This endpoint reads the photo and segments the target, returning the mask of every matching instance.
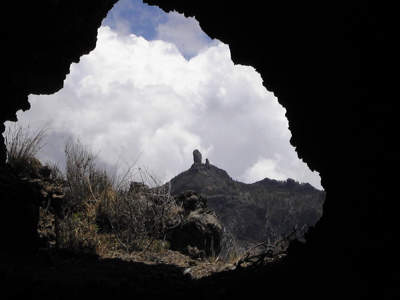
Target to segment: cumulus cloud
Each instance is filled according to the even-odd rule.
[[[156,30],[157,34],[156,38],[168,42],[174,43],[180,51],[186,58],[190,58],[196,56],[200,50],[217,43],[217,41],[212,41],[202,30],[197,20],[193,17],[185,18],[183,15],[176,12],[172,12],[167,15],[167,19],[165,22],[158,25]]]
[[[137,160],[138,166],[145,166],[165,181],[189,168],[192,163],[192,150],[197,149],[215,165],[226,170],[235,179],[250,183],[268,177],[281,180],[289,177],[302,182],[309,182],[316,187],[320,187],[318,174],[312,172],[298,159],[293,147],[289,143],[290,135],[284,109],[279,104],[276,98],[262,86],[262,78],[252,67],[236,65],[231,61],[229,46],[217,41],[203,47],[197,46],[190,59],[186,58],[176,44],[160,40],[149,41],[140,36],[121,34],[104,25],[99,30],[97,47],[93,52],[82,58],[79,64],[73,65],[62,90],[51,96],[30,96],[31,110],[18,114],[21,123],[49,122],[50,139],[45,152],[46,158],[55,161],[60,160],[63,155],[62,143],[70,136],[77,138],[96,153],[107,164],[122,170]],[[201,38],[198,45],[204,45]]]
[[[103,25],[108,26],[117,31],[119,34],[126,35],[133,33],[139,36],[143,36],[146,40],[154,40],[157,34],[156,28],[158,24],[163,23],[167,21],[167,15],[161,9],[156,6],[151,6],[144,4],[142,0],[120,0],[115,4],[113,8],[108,14],[107,18],[104,20]]]
[[[255,182],[266,177],[271,178],[278,180],[285,180],[288,178],[286,173],[279,169],[279,158],[277,159],[264,158],[260,158],[254,165],[247,169],[243,175],[242,174],[243,181]]]

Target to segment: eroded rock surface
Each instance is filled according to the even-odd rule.
[[[172,232],[170,236],[171,249],[181,251],[191,256],[197,256],[201,258],[212,255],[217,256],[220,251],[220,244],[222,237],[222,227],[220,222],[215,214],[207,205],[207,198],[203,195],[198,195],[195,191],[186,191],[175,197],[177,204],[183,208],[181,222]]]

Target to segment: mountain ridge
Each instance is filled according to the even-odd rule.
[[[207,198],[208,204],[216,213],[224,227],[227,234],[232,238],[241,250],[255,243],[275,240],[284,234],[287,234],[295,228],[300,228],[305,225],[312,226],[317,222],[322,215],[322,207],[325,197],[325,192],[317,189],[308,183],[299,183],[289,177],[286,181],[282,181],[266,178],[254,183],[244,183],[232,179],[226,171],[210,164],[207,160],[206,164],[197,161],[187,170],[179,174],[170,180],[171,195],[176,195],[186,190],[194,190],[198,193],[204,194]]]

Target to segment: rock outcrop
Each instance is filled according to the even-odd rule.
[[[28,94],[52,94],[61,89],[66,76],[69,72],[71,63],[77,63],[82,55],[87,54],[95,48],[97,39],[97,30],[109,11],[117,0],[57,0],[42,0],[38,1],[22,0],[20,1],[7,1],[0,4],[5,15],[16,17],[0,19],[0,26],[4,29],[3,40],[2,57],[0,72],[1,83],[0,90],[1,97],[0,104],[0,166],[4,166],[6,159],[6,151],[3,135],[5,121],[16,121],[16,114],[18,110],[26,110],[30,108]],[[37,230],[38,208],[33,196],[29,198],[27,183],[17,178],[12,178],[6,169],[1,168],[0,196],[4,207],[3,212],[4,216],[0,220],[0,236],[6,239],[3,244],[17,248],[27,250],[31,248],[37,238]],[[10,226],[9,222],[19,220],[21,224]],[[20,186],[14,194],[15,186]]]
[[[62,187],[51,178],[51,170],[48,166],[44,166],[38,161],[33,165],[32,163],[29,168],[22,173],[20,169],[6,170],[0,167],[0,199],[13,199],[13,201],[7,202],[3,202],[3,209],[0,226],[3,233],[0,237],[1,244],[0,251],[4,251],[10,253],[25,253],[37,250],[41,246],[49,241],[48,236],[41,234],[45,228],[39,228],[39,211],[41,207],[47,210],[51,208],[58,213],[61,209],[61,205],[64,197],[64,191]],[[53,224],[46,226],[55,226]]]
[[[193,159],[195,164],[201,164],[202,162],[202,155],[199,150],[197,150],[197,149],[193,151]]]
[[[301,228],[306,225],[313,227],[322,215],[322,207],[325,197],[325,192],[316,189],[307,183],[299,183],[290,178],[285,181],[279,181],[266,178],[261,181],[250,184],[243,183],[232,179],[226,171],[210,164],[193,164],[189,169],[179,174],[170,180],[170,191],[172,195],[179,195],[182,191],[193,190],[207,197],[207,204],[218,216],[219,220],[223,226],[225,234],[229,234],[229,239],[232,245],[234,244],[237,252],[244,252],[252,245],[264,242],[268,240],[272,242],[280,239],[284,235],[290,234],[294,228]]]
[[[221,249],[220,244],[222,237],[222,227],[214,212],[207,206],[207,200],[204,195],[198,194],[194,191],[188,190],[175,197],[176,203],[183,208],[180,225],[173,229],[173,230],[169,236],[169,240],[171,245],[171,249],[180,251],[193,257],[202,258],[213,255],[217,256]]]
[[[35,188],[27,182],[23,181],[7,172],[3,167],[0,167],[0,198],[2,201],[1,207],[0,228],[0,251],[12,253],[23,253],[32,251],[38,248],[39,244],[39,238],[37,230],[39,219],[39,207],[42,199],[40,191]]]

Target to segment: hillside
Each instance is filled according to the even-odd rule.
[[[316,189],[307,183],[299,183],[290,178],[285,181],[279,181],[266,178],[260,181],[250,184],[235,181],[223,170],[208,163],[204,164],[196,162],[187,170],[171,179],[171,195],[176,195],[186,190],[194,190],[205,195],[208,200],[208,204],[215,212],[228,233],[233,237],[239,248],[245,248],[252,244],[278,238],[283,234],[288,234],[295,228],[300,228],[306,224],[313,226],[322,215],[322,207],[325,197],[325,192]]]

